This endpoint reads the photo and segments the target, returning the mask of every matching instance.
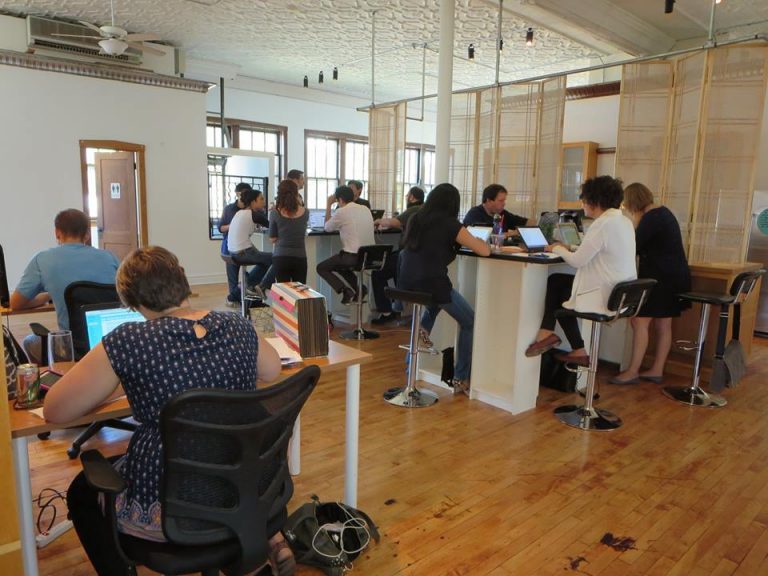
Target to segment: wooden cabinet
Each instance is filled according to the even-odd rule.
[[[586,180],[596,175],[597,161],[597,152],[598,144],[594,142],[563,143],[562,156],[561,190],[557,208],[564,209],[578,209],[582,207],[579,198],[581,184]]]

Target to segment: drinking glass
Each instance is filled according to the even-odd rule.
[[[495,253],[502,253],[502,248],[504,244],[505,234],[492,234],[491,237],[492,248]]]
[[[48,334],[48,360],[49,370],[59,374],[63,374],[74,365],[74,355],[72,333],[68,330],[60,330],[58,331],[53,331]]]

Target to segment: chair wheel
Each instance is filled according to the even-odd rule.
[[[49,439],[51,432],[49,431],[50,432],[46,432],[40,433],[37,435],[38,439],[42,440],[46,440]]]
[[[69,459],[73,460],[77,458],[80,452],[80,449],[76,447],[71,447],[66,451],[69,458]]]

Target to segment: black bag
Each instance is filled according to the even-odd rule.
[[[723,305],[721,309],[717,343],[712,366],[712,373],[710,378],[709,389],[713,392],[720,392],[726,387],[734,388],[745,374],[747,361],[746,354],[739,340],[740,324],[740,304],[736,302],[733,306],[732,340],[725,347],[728,317],[728,305]]]
[[[449,347],[442,350],[441,380],[452,387],[454,378],[454,347]]]
[[[13,399],[15,396],[15,391],[16,373],[18,366],[28,361],[25,352],[4,324],[2,328],[4,351],[4,358],[7,383],[8,399]]]
[[[571,393],[575,391],[578,377],[577,373],[567,369],[565,363],[558,361],[555,357],[556,354],[563,353],[563,351],[555,349],[551,349],[541,355],[540,374],[540,378],[539,385],[564,392]]]
[[[352,562],[368,545],[371,538],[379,543],[379,533],[374,523],[367,514],[350,506],[337,502],[321,503],[315,494],[311,502],[303,504],[289,516],[283,529],[283,533],[293,552],[298,563],[320,568],[328,576],[341,576],[352,567]]]

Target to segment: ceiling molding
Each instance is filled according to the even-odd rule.
[[[212,85],[207,82],[157,74],[145,71],[84,62],[53,58],[37,55],[4,50],[0,50],[0,65],[6,65],[51,72],[63,73],[94,78],[110,80],[203,93],[207,93]]]

